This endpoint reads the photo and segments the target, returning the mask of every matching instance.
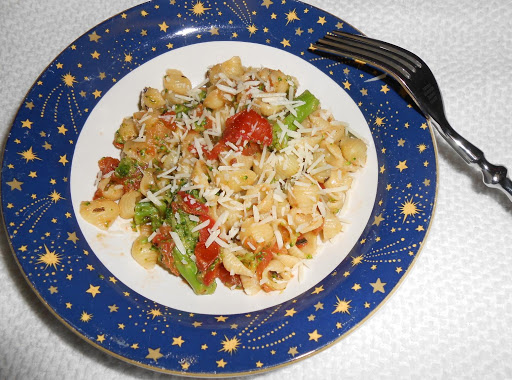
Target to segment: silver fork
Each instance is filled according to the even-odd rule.
[[[433,74],[424,61],[414,54],[400,47],[385,42],[360,35],[356,35],[338,31],[333,31],[312,45],[312,51],[360,60],[378,68],[392,76],[400,83],[415,102],[424,115],[454,150],[471,166],[479,168],[483,175],[483,182],[489,187],[496,188],[503,191],[512,202],[512,182],[507,176],[507,170],[504,166],[500,166],[489,163],[481,150],[472,144],[455,131],[448,122],[445,113],[440,91]]]

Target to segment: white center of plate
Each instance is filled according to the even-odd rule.
[[[196,44],[170,51],[151,60],[128,74],[106,93],[90,114],[77,141],[71,169],[71,191],[73,207],[80,227],[95,255],[116,277],[134,291],[160,304],[188,312],[208,314],[225,314],[246,313],[277,305],[303,293],[327,276],[341,262],[356,243],[370,216],[375,198],[377,186],[377,158],[370,130],[358,107],[341,87],[329,77],[309,63],[291,54],[275,48],[252,43],[223,41]],[[300,282],[295,277],[283,292],[263,293],[251,297],[239,290],[230,290],[219,283],[215,294],[206,296],[196,296],[187,284],[158,266],[149,271],[138,265],[131,257],[131,245],[137,234],[132,232],[128,221],[119,220],[106,232],[100,230],[84,221],[80,216],[79,207],[81,201],[91,200],[95,190],[94,183],[98,170],[97,161],[104,156],[119,157],[120,152],[112,144],[114,134],[124,117],[130,116],[137,110],[140,92],[145,87],[161,88],[166,69],[173,68],[181,70],[195,85],[203,80],[208,66],[227,60],[235,55],[241,56],[243,66],[275,68],[296,77],[300,82],[299,93],[307,88],[320,99],[322,108],[331,110],[337,120],[348,122],[352,130],[369,144],[367,165],[358,176],[352,187],[348,206],[343,211],[342,218],[350,221],[343,232],[330,243],[323,245],[314,259],[308,261],[304,276]]]

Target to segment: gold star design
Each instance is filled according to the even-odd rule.
[[[360,91],[362,95],[363,96],[367,96],[368,94],[368,93],[367,89],[363,88],[360,90]]]
[[[389,183],[386,187],[386,190],[389,191],[392,189],[392,185],[390,184]]]
[[[185,342],[182,338],[182,336],[178,336],[180,337],[173,337],[173,341],[172,345],[176,345],[180,347],[181,347],[184,342]]]
[[[408,168],[406,164],[407,160],[403,160],[405,161],[399,161],[399,164],[395,167],[397,168],[402,172],[404,170]]]
[[[58,288],[54,286],[52,286],[48,289],[50,292],[50,294],[53,294],[58,293]]]
[[[310,294],[318,294],[323,291],[324,291],[323,285],[322,285],[318,287],[315,287],[315,290]]]
[[[291,22],[298,20],[299,22],[300,18],[299,20],[298,16],[296,12],[296,9],[292,10],[294,11],[289,11],[289,12],[285,14],[287,19],[287,21],[286,25],[287,25]]]
[[[253,24],[248,26],[247,27],[248,32],[249,30],[250,36],[251,36],[257,32],[258,28]]]
[[[26,161],[27,164],[29,161],[38,160],[42,160],[32,151],[32,147],[31,146],[28,150],[19,153]]]
[[[91,283],[90,286],[88,290],[86,292],[91,294],[94,299],[97,294],[102,293],[99,290],[100,286],[93,286]]]
[[[91,264],[88,264],[86,267],[87,270],[92,271],[95,269]]]
[[[342,324],[339,322],[336,323],[336,328],[339,329],[343,328],[342,327]]]
[[[21,186],[24,183],[19,181],[14,178],[12,181],[6,183],[9,187],[10,185],[11,191],[15,189],[22,191]]]
[[[291,47],[289,40],[288,40],[284,38],[283,39],[280,43],[284,46],[282,47]]]
[[[202,322],[195,321],[191,324],[196,328],[202,326]]]
[[[350,314],[349,308],[350,310],[351,306],[350,307],[351,300],[348,301],[344,299],[342,300],[340,300],[338,296],[336,296],[337,300],[337,302],[335,306],[335,310],[332,313],[332,314],[337,313],[343,313]]]
[[[64,125],[60,125],[62,126],[57,127],[59,135],[60,134],[61,134],[65,135],[68,130],[69,129],[66,129]]]
[[[241,343],[239,339],[236,336],[230,339],[228,339],[225,335],[224,337],[225,339],[221,342],[222,346],[221,352],[226,352],[230,354],[237,351],[238,348]]]
[[[384,94],[388,94],[386,93],[390,91],[390,90],[387,84],[383,85],[382,84],[380,92],[383,92]]]
[[[181,363],[181,365],[182,369],[186,371],[190,366],[190,364],[189,363],[185,361],[186,362]]]
[[[232,38],[237,38],[238,36],[237,32],[233,32],[232,34]]]
[[[219,316],[214,318],[218,321],[216,322],[226,322],[227,318],[228,317],[223,316]]]
[[[365,308],[370,308],[370,304],[367,302],[365,302],[364,305]]]
[[[24,121],[22,121],[22,127],[25,128],[31,129],[33,122],[28,119]]]
[[[149,13],[144,10],[143,9],[140,13],[142,17],[146,17]]]
[[[261,6],[265,6],[268,9],[271,4],[272,6],[273,2],[270,0],[263,0],[262,4],[261,5]]]
[[[160,353],[160,348],[153,349],[149,348],[148,349],[148,355],[145,357],[148,359],[153,359],[155,362],[162,357],[163,357],[163,354]]]
[[[35,106],[33,102],[27,102],[25,103],[26,105],[24,106],[30,110],[32,110]]]
[[[208,348],[207,344],[203,344],[201,347],[202,350],[207,350]]]
[[[308,321],[310,321],[310,322],[315,320],[315,315],[312,314],[307,317]]]
[[[287,353],[291,355],[293,357],[298,354],[298,352],[297,347],[290,347],[289,351]]]
[[[386,168],[385,170],[385,165],[383,165],[379,168],[381,169],[379,170],[381,174],[385,172]]]
[[[376,225],[379,226],[381,222],[385,220],[386,219],[382,217],[382,213],[374,217],[374,221],[372,225]]]
[[[317,311],[321,309],[323,309],[323,303],[319,302],[318,303],[314,305],[315,309],[315,311]]]
[[[28,176],[32,178],[36,178],[37,177],[37,173],[35,171],[31,171]]]
[[[196,4],[194,4],[193,8],[189,9],[191,11],[197,16],[202,16],[206,11],[212,9],[210,8],[206,8],[204,7],[204,3],[198,0]]]
[[[426,186],[430,186],[430,180],[429,179],[425,179],[423,182],[424,185]]]
[[[104,72],[100,72],[99,76],[100,80],[102,80],[106,78],[106,74]]]
[[[385,118],[383,117],[376,117],[374,124],[380,127],[381,126],[385,125]]]
[[[398,274],[402,272],[403,271],[402,267],[396,267],[396,270],[395,270]]]
[[[95,99],[99,98],[101,95],[102,93],[103,92],[96,89],[92,94],[94,95]]]
[[[50,251],[46,245],[44,245],[45,251],[45,253],[40,255],[36,264],[46,264],[45,270],[48,266],[52,266],[56,269],[57,265],[59,265],[61,260],[61,256],[54,251]]]
[[[63,68],[63,64],[61,63],[57,63],[56,66],[57,69],[62,69]]]
[[[139,348],[138,343],[135,343],[130,346],[132,349],[138,349]]]
[[[152,319],[156,318],[154,317],[162,316],[162,314],[159,309],[153,309],[148,312],[149,315],[152,315]]]
[[[326,22],[324,15],[323,17],[319,17],[319,18],[317,22],[318,23],[322,25],[323,26],[327,21]]]
[[[125,329],[125,325],[121,323],[118,324],[118,329],[124,330]]]
[[[105,335],[103,334],[101,335],[97,335],[97,339],[96,340],[101,343],[103,343],[105,339]]]
[[[420,127],[420,128],[424,130],[428,128],[427,124],[426,123],[422,123]]]
[[[398,146],[400,147],[404,147],[405,140],[401,138],[401,139],[398,140]]]
[[[343,24],[342,22],[338,22],[335,26],[337,29],[341,29],[343,28]]]
[[[73,277],[72,274],[68,274],[66,277],[67,280],[72,280]]]
[[[423,153],[427,148],[428,147],[424,144],[419,144],[417,147],[420,153]]]
[[[232,329],[237,329],[238,328],[238,324],[231,324],[230,327]]]
[[[80,318],[80,321],[84,322],[88,322],[92,319],[93,315],[88,313],[84,311],[83,311]]]
[[[364,259],[364,255],[358,255],[360,256],[352,257],[352,262],[351,260],[352,266],[354,266],[358,265],[362,263]]]
[[[68,231],[68,236],[67,240],[69,240],[76,244],[77,240],[78,240],[80,239],[76,236],[76,232],[69,233]]]
[[[216,362],[218,367],[220,368],[224,368],[227,364],[227,362],[226,362],[222,359],[217,361]]]
[[[422,225],[418,225],[418,226],[415,230],[419,232],[424,231],[424,227]]]
[[[166,32],[169,27],[166,23],[165,20],[162,24],[158,24],[159,28],[160,26],[160,31]]]
[[[95,59],[99,59],[99,58],[101,54],[96,51],[93,51],[95,52],[91,53],[92,58]]]
[[[115,284],[117,281],[117,279],[115,277],[111,276],[109,277],[109,281]]]
[[[315,340],[313,341],[318,342],[318,339],[322,337],[322,335],[318,333],[319,332],[315,329],[312,333],[308,333],[309,337],[309,340]]]
[[[260,361],[259,361],[255,363],[256,365],[256,367],[261,368],[264,364]]]
[[[345,89],[350,90],[351,84],[347,79],[346,81],[341,84],[343,84]]]
[[[300,35],[304,32],[299,26],[296,30],[295,28],[295,35],[297,35],[302,36]]]
[[[68,302],[65,304],[67,309],[71,309],[72,308],[72,304],[69,302]]]
[[[217,28],[213,26],[212,26],[209,32],[210,32],[211,35],[219,35],[219,31],[218,28]]]
[[[276,19],[277,17],[278,16],[274,13],[271,14],[271,19]]]
[[[101,37],[101,36],[96,33],[96,31],[92,32],[94,33],[88,35],[89,37],[89,39],[92,43],[92,41],[97,42],[98,42]]]
[[[370,284],[373,288],[373,293],[379,292],[384,293],[385,293],[384,285],[385,287],[386,283],[381,282],[380,278],[379,277],[375,283],[370,283]]]
[[[360,284],[356,283],[355,283],[351,289],[354,289],[352,290],[357,291],[361,289],[361,288]]]
[[[109,305],[108,307],[111,313],[113,312],[117,312],[119,307],[118,306],[114,304],[115,305]]]
[[[292,309],[290,309],[286,310],[285,317],[292,317],[297,313],[293,307]]]

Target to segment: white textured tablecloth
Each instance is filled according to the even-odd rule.
[[[512,379],[512,204],[501,193],[484,187],[480,174],[466,166],[439,137],[439,184],[436,214],[425,246],[413,269],[396,293],[376,314],[350,335],[330,348],[301,362],[257,376],[262,379],[308,379],[312,377],[354,379],[437,378]],[[427,62],[433,71],[443,92],[448,118],[459,132],[482,149],[491,162],[502,163],[512,170],[512,1],[410,0],[310,1],[309,2],[343,19],[368,35],[400,45],[415,52]],[[0,379],[85,379],[164,378],[168,376],[136,367],[109,356],[84,342],[52,316],[34,294],[19,271],[2,230],[0,241]],[[102,1],[56,0],[2,0],[0,22],[0,128],[3,141],[25,94],[40,73],[67,45],[92,27],[112,15],[142,2],[133,0]]]

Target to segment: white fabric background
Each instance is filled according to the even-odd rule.
[[[393,297],[369,320],[349,336],[328,349],[306,360],[256,377],[260,379],[292,378],[299,380],[319,376],[325,379],[423,378],[428,379],[512,379],[512,203],[499,193],[483,186],[480,174],[467,167],[439,137],[439,183],[437,209],[427,242],[414,268]],[[512,171],[512,79],[512,1],[407,0],[307,1],[338,16],[367,34],[402,46],[415,52],[427,62],[436,76],[443,93],[449,120],[459,132],[480,147],[491,161],[504,164]],[[162,379],[168,376],[138,368],[111,357],[87,344],[58,322],[35,296],[21,275],[2,231],[0,237],[0,379],[130,379],[135,378]],[[0,128],[3,141],[18,108],[31,84],[62,49],[93,26],[114,14],[142,2],[134,0],[101,1],[57,0],[2,0],[0,18]]]

